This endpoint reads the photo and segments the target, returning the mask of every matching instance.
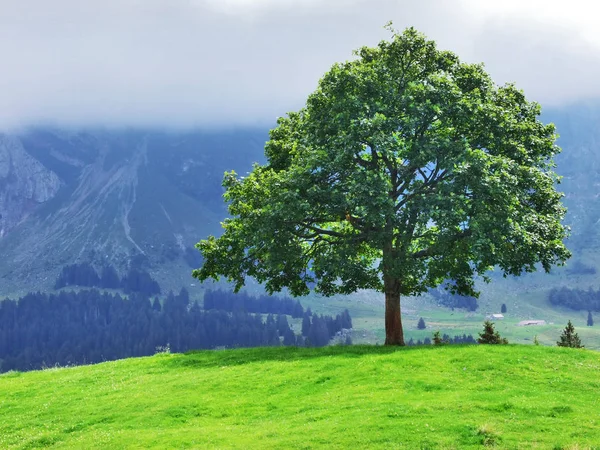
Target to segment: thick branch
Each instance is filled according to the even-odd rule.
[[[410,200],[416,196],[423,194],[426,189],[433,188],[438,184],[448,178],[449,174],[447,170],[443,170],[435,179],[430,179],[423,183],[423,185],[418,189],[404,196],[397,204],[395,209],[398,211]]]
[[[435,245],[426,249],[421,250],[412,254],[412,257],[417,259],[429,257],[439,255],[438,250],[435,249]],[[468,237],[472,236],[472,232],[469,228],[457,234],[451,239],[451,243],[457,242]]]
[[[346,236],[348,236],[343,233],[341,233],[336,231],[324,229],[311,225],[305,223],[301,225],[308,229],[315,232],[318,235],[325,235],[329,236],[342,238]]]

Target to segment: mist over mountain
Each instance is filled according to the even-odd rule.
[[[150,271],[164,287],[175,289],[192,283],[190,268],[199,263],[199,255],[192,245],[208,235],[220,233],[220,223],[226,214],[221,185],[224,171],[233,170],[241,174],[251,170],[252,163],[264,160],[263,147],[268,136],[267,129],[244,129],[227,131],[171,133],[154,130],[96,131],[68,131],[52,129],[33,129],[23,133],[0,136],[0,290],[2,294],[51,288],[62,266],[88,261],[97,268],[110,264],[123,274],[133,263]],[[600,103],[586,103],[555,109],[544,109],[543,120],[556,123],[563,151],[556,159],[558,173],[564,177],[559,189],[565,193],[565,203],[569,209],[566,221],[573,229],[568,245],[574,254],[567,270],[587,269],[582,275],[566,281],[580,287],[597,286],[597,280],[590,268],[600,268],[600,258],[596,255],[600,240]]]
[[[556,172],[563,177],[558,189],[565,194],[564,202],[568,208],[566,222],[571,228],[571,236],[568,240],[568,245],[574,253],[573,259],[570,264],[579,258],[589,258],[592,249],[598,248],[600,241],[600,102],[589,102],[568,106],[558,109],[549,109],[544,112],[542,120],[555,123],[559,136],[558,143],[564,151],[555,158],[557,165]],[[600,259],[597,264],[600,268]]]

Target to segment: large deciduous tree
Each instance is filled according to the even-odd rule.
[[[411,28],[372,48],[359,48],[354,60],[332,66],[302,109],[279,119],[265,148],[268,163],[255,166],[246,178],[227,172],[223,183],[231,217],[223,221],[224,232],[220,238],[210,237],[197,245],[204,257],[203,266],[192,273],[199,280],[224,276],[239,290],[247,277],[254,277],[271,292],[287,288],[294,295],[305,295],[312,288],[326,296],[351,293],[359,289],[374,289],[385,293],[386,345],[404,345],[400,303],[401,296],[417,295],[443,283],[453,294],[476,295],[474,280],[496,266],[506,275],[518,275],[564,262],[570,256],[563,243],[568,229],[560,223],[566,212],[555,186],[558,181],[552,158],[560,150],[555,144],[555,127],[539,122],[540,105],[528,101],[514,85],[496,86],[480,64],[462,64],[454,53],[438,50],[435,44]]]

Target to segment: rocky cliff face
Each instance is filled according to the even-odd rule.
[[[41,204],[50,200],[57,194],[61,186],[61,182],[58,176],[25,151],[21,142],[18,138],[4,135],[0,135],[0,240],[12,229],[23,220]]]
[[[220,222],[226,215],[221,183],[224,171],[234,169],[242,173],[250,169],[253,162],[261,159],[266,135],[264,131],[172,134],[148,131],[96,132],[69,133],[43,130],[36,130],[16,136],[0,136],[0,294],[50,288],[63,265],[87,261],[98,267],[109,264],[122,271],[132,264],[142,265],[167,287],[172,283],[175,290],[194,281],[190,275],[190,259],[197,261],[197,252],[192,250],[195,243],[208,235],[220,233]]]

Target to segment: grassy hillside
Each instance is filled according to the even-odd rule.
[[[159,355],[89,366],[24,373],[11,373],[0,376],[0,448],[358,448],[457,449],[493,447],[502,448],[592,448],[600,442],[600,411],[598,404],[600,354],[589,350],[512,346],[465,346],[393,349],[381,347],[332,347],[321,349],[274,348]]]

